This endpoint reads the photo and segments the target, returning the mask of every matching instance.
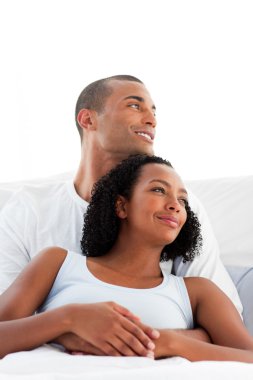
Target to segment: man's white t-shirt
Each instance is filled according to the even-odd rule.
[[[61,182],[35,186],[25,186],[13,196],[5,205],[0,213],[0,294],[4,291],[14,280],[31,259],[43,249],[50,246],[58,246],[70,251],[81,253],[80,242],[82,234],[83,217],[88,205],[76,192],[73,182]],[[236,289],[233,283],[220,259],[218,245],[205,211],[199,200],[189,191],[189,202],[192,209],[197,215],[200,222],[203,240],[202,253],[191,262],[185,264],[181,261],[176,267],[176,275],[181,276],[197,276],[209,278],[226,293],[233,302],[241,314],[242,306]],[[171,273],[172,262],[162,264],[163,269]]]

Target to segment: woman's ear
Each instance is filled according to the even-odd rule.
[[[127,216],[126,205],[127,201],[126,198],[120,195],[117,200],[116,202],[116,206],[115,208],[117,216],[121,219],[125,219]]]

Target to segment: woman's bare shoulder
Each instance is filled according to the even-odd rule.
[[[56,246],[50,246],[52,247],[47,247],[43,249],[37,254],[33,260],[38,259],[56,261],[63,260],[66,258],[68,251],[60,247]]]
[[[198,286],[211,287],[216,285],[210,280],[206,278],[202,277],[184,277],[184,281],[187,287],[189,286],[192,287],[200,287]]]
[[[35,277],[39,275],[46,276],[50,278],[50,276],[54,277],[59,270],[65,259],[67,255],[68,251],[62,248],[58,247],[46,247],[37,254],[31,261],[27,267],[23,270],[24,276],[21,274],[21,278],[28,276]]]
[[[198,304],[200,300],[207,297],[218,293],[222,291],[210,280],[206,278],[202,277],[184,277],[184,281],[187,289],[191,304],[193,311],[194,311]]]

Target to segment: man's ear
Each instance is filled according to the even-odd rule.
[[[115,209],[117,216],[121,219],[126,219],[127,215],[127,213],[126,206],[127,202],[126,198],[120,195],[117,200],[116,203]]]
[[[79,124],[80,127],[86,129],[91,129],[95,130],[96,128],[97,123],[96,122],[96,111],[87,109],[81,109],[78,114],[77,116],[77,120]]]

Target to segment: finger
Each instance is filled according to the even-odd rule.
[[[160,332],[158,330],[144,324],[140,322],[135,322],[137,326],[139,326],[145,334],[149,336],[152,339],[156,339],[160,337]]]
[[[126,317],[133,322],[139,326],[151,339],[155,339],[159,338],[160,334],[159,331],[149,326],[142,324],[139,317],[134,314],[124,307],[118,304],[112,302],[113,307],[115,311],[117,311],[122,315]]]
[[[112,303],[113,309],[118,312],[123,316],[127,317],[127,318],[135,320],[140,321],[140,318],[136,315],[134,314],[126,308],[120,305],[113,302]]]
[[[87,341],[76,335],[69,333],[61,337],[61,344],[65,343],[65,348],[68,353],[73,354],[82,353],[86,355],[89,355],[104,356],[104,353],[91,343]]]
[[[111,344],[110,342],[103,342],[100,347],[100,348],[104,353],[104,355],[111,356],[118,356],[116,357],[122,356],[120,352],[112,345]]]
[[[149,349],[142,344],[134,335],[124,330],[118,338],[117,340],[115,339],[112,340],[112,343],[114,346],[122,355],[127,356],[137,356],[150,357],[154,357],[154,351],[152,351],[155,347],[154,343],[150,341],[150,349]]]
[[[92,343],[85,342],[85,343],[82,348],[80,348],[77,350],[71,352],[73,355],[73,352],[81,352],[86,355],[104,356],[106,354],[98,348],[91,344]]]
[[[134,350],[130,348],[126,342],[127,341],[122,340],[121,337],[114,336],[114,337],[110,339],[110,345],[122,356],[136,356],[138,355]]]
[[[155,346],[154,342],[151,340],[150,336],[146,334],[147,333],[143,331],[143,326],[145,326],[146,330],[149,331],[150,335],[155,335],[156,330],[150,327],[146,327],[146,326],[139,323],[134,323],[130,321],[127,319],[123,319],[122,321],[122,325],[124,328],[126,330],[139,340],[138,341],[144,346],[144,347],[150,349],[148,350],[152,350],[156,347]]]

